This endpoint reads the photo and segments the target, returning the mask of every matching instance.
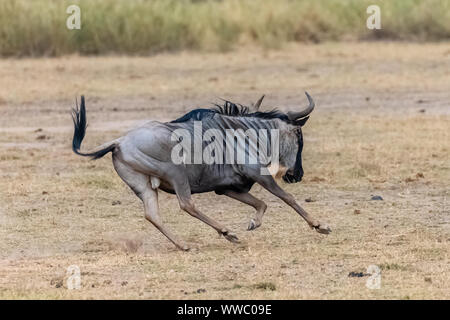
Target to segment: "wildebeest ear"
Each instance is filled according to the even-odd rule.
[[[309,118],[309,116],[306,117],[302,119],[301,119],[295,121],[297,125],[303,126],[307,121]]]

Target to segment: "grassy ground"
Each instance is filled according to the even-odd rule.
[[[379,39],[399,39],[437,41],[450,39],[450,3],[445,0],[413,0],[391,1],[356,0],[232,0],[220,1],[156,0],[148,1],[104,0],[57,1],[47,0],[3,0],[0,4],[0,56],[58,55],[72,53],[92,54],[119,53],[147,55],[157,52],[187,49],[213,51],[225,51],[246,44],[257,44],[265,48],[278,48],[290,42],[318,42],[330,40]],[[366,21],[369,16],[366,12],[368,5],[379,4],[381,15],[381,30],[370,30],[366,28]],[[69,16],[65,10],[72,4],[79,5],[81,12],[81,30],[68,30],[65,23]]]
[[[262,52],[256,47],[225,54],[162,54],[151,58],[99,57],[92,58],[72,56],[42,59],[0,60],[0,226],[0,298],[270,298],[313,298],[450,299],[449,246],[450,242],[449,165],[450,45],[381,43],[328,44],[289,46],[286,50]],[[267,96],[263,106],[278,106],[285,111],[306,104],[305,89],[316,99],[317,107],[305,128],[304,179],[300,184],[282,185],[314,216],[330,225],[334,232],[327,237],[310,230],[295,212],[257,186],[252,192],[269,205],[261,228],[251,232],[244,231],[254,209],[213,194],[196,195],[194,200],[202,210],[237,233],[243,243],[236,246],[217,236],[215,231],[181,211],[173,196],[160,193],[160,207],[167,225],[194,248],[190,253],[179,252],[152,226],[144,220],[141,204],[114,172],[109,156],[94,162],[75,156],[70,149],[72,127],[69,111],[77,94],[86,94],[89,125],[85,146],[91,147],[118,136],[144,119],[170,120],[193,107],[204,106],[222,96],[244,104],[254,101],[264,92]],[[372,263],[382,268],[381,288],[373,291],[365,286],[368,276],[349,277],[349,272],[364,273]],[[67,290],[67,268],[71,265],[80,266],[82,286],[80,290]],[[382,195],[383,201],[370,201],[372,195]]]

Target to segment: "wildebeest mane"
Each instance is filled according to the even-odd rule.
[[[206,117],[212,117],[216,112],[217,114],[216,110],[212,109],[198,108],[200,109],[195,109],[187,113],[181,117],[175,120],[172,120],[171,123],[179,123],[186,122],[190,120],[199,121],[205,118]]]
[[[208,109],[204,108],[195,109],[187,113],[181,117],[175,120],[171,121],[171,123],[175,123],[186,122],[190,120],[199,121],[207,117],[211,117],[217,114],[228,116],[237,117],[251,117],[263,119],[279,119],[291,123],[291,122],[286,114],[276,109],[269,111],[261,111],[249,112],[251,111],[250,107],[239,104],[236,104],[225,99],[223,105],[215,104],[213,108]]]

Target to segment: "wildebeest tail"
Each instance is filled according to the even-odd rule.
[[[72,144],[72,150],[77,154],[83,156],[88,156],[94,159],[98,159],[102,157],[116,148],[117,144],[117,140],[111,141],[100,146],[94,151],[87,153],[80,152],[81,144],[85,136],[87,125],[86,116],[85,101],[84,96],[81,96],[81,103],[79,108],[78,106],[78,102],[76,108],[73,109],[72,114],[73,121],[74,125],[74,134]]]

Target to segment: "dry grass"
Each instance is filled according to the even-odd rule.
[[[450,178],[449,93],[450,45],[364,44],[293,46],[282,52],[260,52],[256,49],[226,54],[193,54],[161,55],[151,58],[79,58],[0,60],[0,106],[0,298],[190,298],[274,298],[439,299],[450,298],[449,249],[450,240],[448,191]],[[190,253],[179,252],[143,218],[141,204],[116,175],[108,158],[94,162],[74,156],[70,149],[72,128],[68,111],[76,95],[86,93],[89,125],[85,146],[93,146],[117,136],[142,119],[171,119],[194,106],[205,105],[219,96],[246,103],[256,100],[262,92],[267,94],[266,104],[292,108],[305,103],[304,88],[312,94],[318,106],[305,129],[304,182],[285,186],[312,215],[329,224],[334,231],[330,236],[323,236],[311,231],[295,212],[257,186],[253,192],[266,201],[269,207],[261,228],[251,232],[244,231],[254,210],[235,202],[212,194],[196,195],[195,200],[202,210],[236,231],[243,243],[234,245],[218,237],[216,232],[182,212],[173,196],[161,193],[160,204],[167,225],[194,248]],[[371,263],[382,269],[382,288],[370,291],[365,285],[367,277],[349,277],[349,272],[364,273]],[[78,264],[82,274],[82,289],[66,290],[66,267]],[[370,201],[372,195],[381,195],[384,201]]]

